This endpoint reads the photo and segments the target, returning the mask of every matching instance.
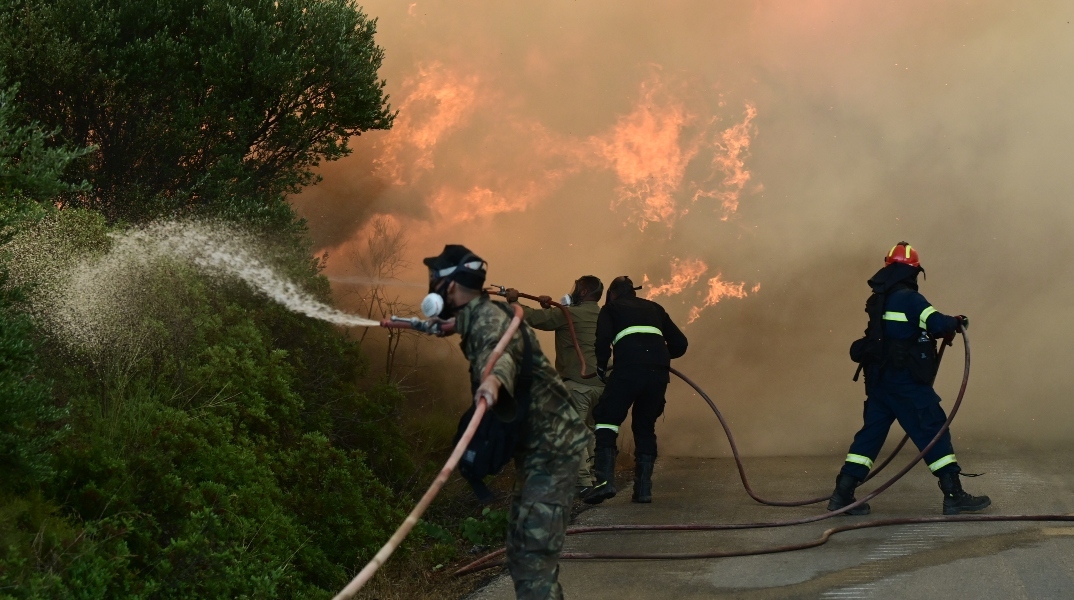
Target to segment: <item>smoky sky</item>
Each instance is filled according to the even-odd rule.
[[[1074,8],[1063,3],[790,1],[580,2],[503,3],[487,0],[468,2],[366,2],[387,55],[381,73],[398,115],[395,129],[354,138],[355,154],[323,168],[324,181],[293,199],[321,249],[329,251],[329,274],[358,276],[345,256],[362,243],[370,217],[388,214],[410,233],[407,256],[413,266],[448,243],[464,243],[491,263],[489,282],[559,297],[581,275],[648,277],[648,288],[680,280],[683,289],[656,296],[690,338],[690,350],[676,365],[706,388],[730,417],[742,447],[752,455],[843,452],[860,421],[863,387],[852,382],[847,347],[865,328],[866,282],[891,246],[904,239],[920,251],[928,275],[920,290],[941,312],[970,316],[974,375],[955,429],[956,447],[1069,441],[1074,389],[1071,260],[1074,123]],[[665,418],[657,426],[663,452],[707,456],[724,454],[726,445],[702,401],[673,382]],[[949,408],[961,370],[961,348],[949,352],[936,387]],[[734,291],[706,303],[716,276]],[[425,363],[462,369],[458,352]],[[415,303],[421,290],[400,287],[398,293]],[[425,273],[412,267],[403,278],[421,283]],[[684,276],[684,265],[705,266],[700,276]]]

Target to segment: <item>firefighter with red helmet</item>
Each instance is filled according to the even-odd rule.
[[[922,272],[918,253],[907,242],[899,242],[887,255],[884,267],[868,281],[873,293],[865,305],[870,320],[864,336],[851,345],[851,357],[865,373],[866,400],[864,406],[863,425],[856,435],[837,479],[827,510],[836,510],[854,502],[854,490],[869,473],[893,422],[897,420],[919,449],[924,449],[942,427],[947,418],[932,384],[938,368],[936,339],[949,340],[969,324],[965,316],[947,316],[937,311],[918,291],[917,275]],[[991,505],[988,496],[972,496],[963,490],[959,478],[960,468],[954,452],[950,432],[946,431],[924,458],[943,493],[943,514],[951,515],[982,510]],[[855,515],[869,514],[869,506],[865,504],[845,513]]]

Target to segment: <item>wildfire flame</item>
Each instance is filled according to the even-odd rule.
[[[668,282],[651,288],[646,297],[652,299],[662,295],[669,296],[682,293],[685,289],[697,283],[709,267],[700,259],[691,259],[681,260],[677,258],[672,258],[671,265],[671,277]]]
[[[684,126],[693,118],[682,103],[668,96],[661,81],[655,78],[642,84],[640,100],[630,114],[620,117],[616,125],[608,136],[594,140],[601,154],[615,171],[620,181],[616,198],[612,203],[613,209],[626,205],[633,213],[627,220],[634,220],[643,231],[649,223],[660,222],[672,225],[681,213],[674,196],[681,187],[687,166],[697,152],[697,144],[689,141],[684,148],[680,143]]]
[[[394,125],[381,144],[381,155],[375,160],[377,174],[397,185],[406,185],[434,167],[433,154],[437,143],[450,132],[461,127],[472,114],[476,106],[478,81],[476,76],[461,76],[436,62],[417,66],[419,72],[403,81],[404,94]]]
[[[567,176],[585,170],[613,170],[618,180],[610,206],[642,231],[655,222],[670,228],[702,198],[717,199],[726,216],[738,210],[739,196],[752,177],[745,165],[757,110],[748,103],[743,121],[721,131],[714,131],[716,117],[701,119],[687,107],[674,85],[657,73],[641,83],[637,102],[629,113],[620,116],[611,130],[585,139],[551,132],[541,123],[502,109],[510,104],[475,75],[465,75],[436,61],[417,65],[417,72],[403,80],[398,116],[393,127],[378,144],[379,155],[375,160],[375,174],[396,188],[424,197],[431,214],[448,223],[528,209],[556,190]],[[471,155],[447,153],[442,144],[455,133],[477,128],[483,137],[481,148],[525,148],[525,154],[479,151]],[[687,172],[700,169],[708,189],[687,178]],[[478,107],[495,107],[500,112],[486,122]],[[496,102],[480,100],[485,97],[495,98]]]
[[[667,282],[650,288],[646,297],[652,299],[662,296],[669,297],[683,293],[697,284],[708,270],[707,264],[702,259],[681,259],[673,256],[670,263],[671,276]],[[707,292],[700,306],[692,306],[688,314],[688,324],[697,320],[704,309],[716,304],[725,298],[743,298],[752,293],[757,293],[761,287],[759,283],[748,289],[746,282],[730,282],[723,280],[722,273],[718,273],[707,281]],[[644,285],[649,282],[646,274],[643,278]]]
[[[757,113],[755,106],[747,102],[745,117],[743,121],[723,131],[720,135],[718,147],[721,151],[716,153],[713,159],[713,165],[725,174],[722,184],[726,189],[717,193],[716,197],[728,214],[737,211],[740,193],[751,178],[750,172],[745,169],[745,159],[748,155],[751,140],[752,122]],[[727,220],[728,216],[726,213],[722,219]]]
[[[703,304],[699,306],[692,307],[689,313],[687,323],[693,323],[700,315],[703,310],[708,307],[717,304],[722,298],[744,298],[750,293],[757,293],[760,289],[760,284],[755,284],[748,293],[744,282],[735,283],[722,280],[722,274],[718,274],[708,280],[708,292]]]

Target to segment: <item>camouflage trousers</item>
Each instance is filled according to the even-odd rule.
[[[563,382],[570,395],[570,401],[575,410],[584,421],[588,431],[587,437],[588,441],[583,453],[578,473],[577,486],[582,487],[592,486],[594,482],[592,469],[595,441],[593,434],[595,423],[593,417],[593,409],[600,398],[603,388],[579,383],[571,380],[567,380]]]
[[[580,436],[577,443],[572,445],[571,452],[553,454],[545,451],[530,452],[516,459],[517,478],[510,516],[506,546],[507,565],[515,586],[516,598],[523,600],[558,600],[563,598],[563,592],[558,580],[558,561],[568,525],[580,460],[586,439]]]

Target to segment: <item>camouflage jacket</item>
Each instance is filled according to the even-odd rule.
[[[491,371],[502,384],[499,400],[492,410],[496,415],[513,415],[514,388],[523,354],[523,343],[519,334],[530,336],[532,349],[532,381],[530,391],[530,406],[526,421],[522,451],[572,452],[586,442],[587,430],[582,419],[570,404],[568,392],[541,349],[534,333],[527,325],[523,324]],[[461,349],[470,363],[471,381],[476,387],[490,355],[512,319],[507,312],[493,303],[485,294],[462,307],[456,317],[455,329],[461,336]]]
[[[535,329],[555,332],[555,346],[556,350],[555,365],[556,370],[561,377],[583,385],[602,388],[604,384],[596,377],[586,379],[582,378],[582,365],[578,358],[566,318],[562,310],[557,307],[546,309],[539,309],[523,306],[526,323]],[[571,315],[580,348],[585,359],[586,373],[591,374],[596,372],[595,338],[600,307],[596,301],[585,301],[567,309]]]

